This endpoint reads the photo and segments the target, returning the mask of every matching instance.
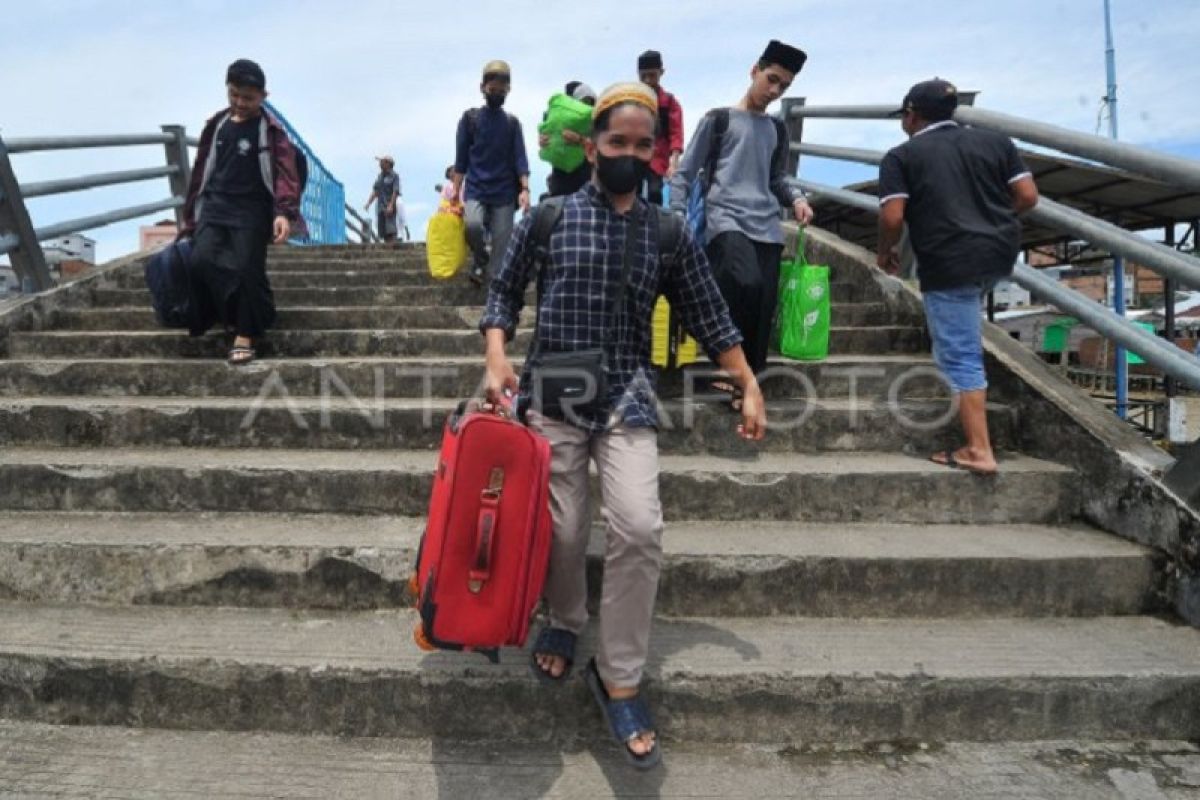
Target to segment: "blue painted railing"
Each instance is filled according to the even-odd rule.
[[[294,145],[306,155],[308,164],[308,178],[301,201],[301,211],[308,228],[308,237],[293,237],[289,242],[301,245],[330,244],[346,244],[345,193],[343,184],[335,179],[311,148],[277,108],[268,102],[264,106],[282,123]]]

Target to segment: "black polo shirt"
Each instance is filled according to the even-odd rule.
[[[887,153],[880,167],[879,193],[881,206],[893,198],[906,198],[905,218],[918,262],[918,277],[922,291],[956,288],[974,282],[992,280],[1010,275],[1019,251],[1020,225],[1011,198],[1011,184],[1030,174],[1011,140],[1000,134],[974,128],[964,128],[951,121],[934,124]]]

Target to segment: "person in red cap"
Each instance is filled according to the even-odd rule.
[[[987,386],[982,347],[981,301],[999,279],[1011,275],[1020,247],[1020,215],[1038,203],[1038,188],[1011,140],[999,133],[959,126],[952,118],[958,105],[958,90],[949,81],[934,79],[913,85],[896,113],[909,140],[888,152],[881,164],[879,184],[880,212],[877,265],[892,274],[900,269],[896,249],[906,221],[917,260],[917,270],[935,362],[957,396],[966,445],[932,455],[935,462],[981,474],[995,474],[997,465],[990,441],[986,418]]]
[[[202,131],[184,208],[184,223],[179,238],[193,238],[190,268],[197,303],[191,335],[201,335],[216,319],[236,334],[227,359],[233,365],[247,364],[255,358],[254,342],[275,322],[276,310],[266,271],[267,244],[284,244],[290,236],[304,235],[306,228],[300,212],[301,185],[298,173],[296,151],[280,121],[262,107],[267,96],[264,71],[254,61],[239,59],[228,67],[226,81],[229,106],[208,119]]]
[[[678,166],[679,159],[684,149],[682,108],[675,96],[661,87],[661,80],[665,70],[661,54],[654,50],[647,50],[638,57],[637,65],[639,80],[654,91],[658,100],[658,119],[654,152],[650,165],[650,171],[643,186],[646,198],[652,205],[662,206],[664,180],[670,180]]]

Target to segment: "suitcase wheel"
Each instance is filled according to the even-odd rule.
[[[413,629],[413,638],[418,648],[424,651],[433,651],[437,649],[426,637],[422,623],[418,622]]]

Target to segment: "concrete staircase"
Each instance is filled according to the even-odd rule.
[[[442,418],[481,378],[481,339],[474,329],[481,293],[462,282],[434,286],[418,248],[345,247],[275,250],[269,267],[282,313],[254,366],[225,366],[226,336],[195,339],[155,328],[137,262],[111,270],[74,299],[9,332],[0,382],[0,717],[32,723],[462,740],[603,741],[600,719],[578,680],[557,693],[543,690],[528,676],[525,652],[509,652],[495,668],[476,655],[422,654],[410,641],[414,619],[404,587],[419,539]],[[818,389],[816,398],[797,397],[795,381],[774,377],[767,386],[775,428],[760,447],[737,441],[728,411],[676,397],[665,402],[661,487],[668,526],[648,689],[669,747],[674,743],[745,743],[1189,739],[1200,737],[1200,633],[1163,617],[1167,578],[1158,553],[1088,526],[1074,468],[1020,453],[1028,422],[1000,396],[990,417],[1003,453],[1002,474],[987,480],[932,464],[922,456],[957,439],[956,423],[932,425],[948,406],[929,368],[921,319],[897,309],[875,283],[835,266],[833,355],[822,364],[792,365]],[[887,400],[897,378],[918,369],[891,404],[924,426],[902,425]]]

